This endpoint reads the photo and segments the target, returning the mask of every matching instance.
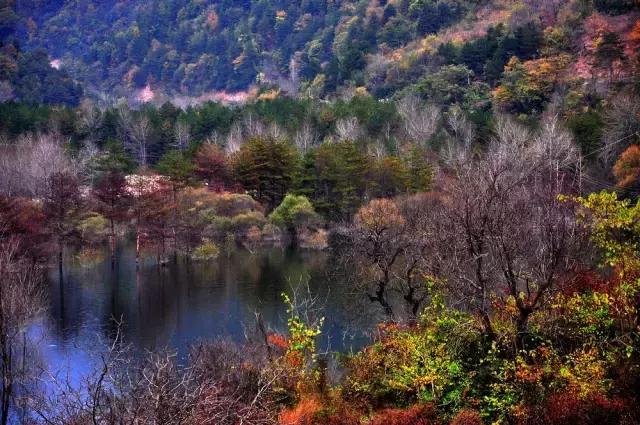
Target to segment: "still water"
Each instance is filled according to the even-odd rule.
[[[184,359],[193,343],[224,337],[241,342],[246,332],[255,329],[255,312],[260,313],[267,328],[280,332],[285,330],[287,314],[281,293],[309,292],[316,297],[325,319],[320,347],[326,350],[346,352],[360,347],[369,340],[368,333],[377,319],[375,313],[368,314],[366,304],[360,304],[344,282],[343,276],[325,252],[269,249],[254,253],[240,250],[208,262],[188,262],[179,260],[159,268],[151,257],[143,262],[137,270],[133,247],[123,247],[118,253],[115,267],[108,256],[89,265],[68,261],[65,265],[61,279],[56,269],[51,272],[49,282],[49,307],[42,337],[46,345],[45,357],[55,363],[65,361],[79,365],[87,348],[95,348],[96,340],[107,341],[115,328],[114,319],[123,319],[125,340],[138,352],[168,348],[176,350]]]

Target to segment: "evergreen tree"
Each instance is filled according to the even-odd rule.
[[[296,151],[288,142],[256,137],[244,144],[233,160],[234,172],[237,181],[259,202],[266,206],[268,211],[273,210],[282,200],[291,187],[299,163],[299,159]]]

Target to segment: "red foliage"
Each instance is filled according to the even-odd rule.
[[[293,408],[282,411],[279,417],[279,424],[284,425],[361,425],[360,416],[353,407],[340,400],[336,400],[328,406],[324,405],[317,396],[313,396],[304,399]]]
[[[413,329],[417,327],[415,323],[408,323],[404,324],[392,322],[385,322],[377,324],[377,332],[374,336],[375,341],[384,341],[389,338],[394,336],[396,333]]]
[[[601,275],[594,271],[583,271],[576,274],[570,281],[566,282],[563,289],[563,293],[568,296],[578,293],[589,291],[605,292],[615,283],[605,279]]]
[[[38,207],[31,201],[23,199],[10,199],[0,197],[0,222],[3,226],[0,230],[1,234],[23,235],[36,234],[42,232],[42,223],[44,216]]]
[[[123,220],[127,217],[128,209],[131,199],[125,176],[119,172],[112,171],[107,173],[99,180],[92,193],[98,202],[97,209],[106,218],[112,222]]]
[[[46,254],[44,246],[48,237],[43,225],[45,217],[41,210],[35,202],[23,199],[11,199],[0,197],[0,241],[9,237],[18,242],[21,253],[35,259],[42,259]]]
[[[158,261],[161,262],[165,261],[166,250],[170,241],[173,236],[171,225],[171,221],[175,207],[173,193],[166,181],[158,179],[153,187],[147,185],[144,190],[134,189],[140,196],[134,196],[133,209],[133,214],[136,221],[136,236],[139,243],[139,248],[143,247],[148,250],[155,250]]]
[[[196,167],[195,172],[197,176],[208,183],[210,188],[216,192],[220,192],[232,186],[231,171],[226,157],[224,153],[218,146],[211,144],[204,144],[197,153],[195,159],[195,163]]]
[[[455,417],[451,423],[451,425],[483,425],[483,422],[478,412],[471,410],[461,410]]]
[[[434,406],[430,404],[422,404],[418,405],[415,405],[407,409],[387,409],[382,411],[375,416],[370,423],[370,425],[434,425],[439,423]]]
[[[631,31],[629,33],[627,37],[631,48],[635,51],[636,51],[640,50],[640,20],[638,20],[635,24]]]
[[[571,425],[578,424],[587,425],[591,424],[596,425],[616,425],[624,422],[624,418],[628,412],[628,406],[624,400],[617,398],[609,399],[600,394],[594,394],[585,399],[580,398],[575,394],[570,392],[554,394],[548,400],[545,407],[544,423],[556,425]]]
[[[296,406],[291,409],[287,409],[282,411],[279,418],[279,423],[282,425],[312,425],[316,423],[315,418],[322,408],[321,402],[315,398],[308,398],[300,401]]]
[[[617,186],[623,188],[632,186],[637,184],[640,173],[640,146],[636,145],[630,145],[620,156],[614,166],[613,173],[616,178]]]
[[[285,336],[284,336],[280,334],[272,333],[267,336],[267,342],[271,345],[277,348],[282,350],[286,350],[288,347],[288,342]]]

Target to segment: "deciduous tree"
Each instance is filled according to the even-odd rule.
[[[51,233],[57,247],[58,264],[61,271],[62,268],[63,254],[65,246],[78,240],[78,232],[77,225],[82,213],[83,203],[80,193],[78,180],[75,175],[68,173],[55,173],[48,178],[47,185],[47,189],[43,202],[43,211],[46,217],[47,227]]]
[[[31,261],[20,256],[20,248],[13,240],[0,240],[0,382],[0,425],[6,425],[18,419],[15,415],[17,409],[16,398],[18,391],[28,392],[32,388],[36,387],[35,376],[35,365],[28,361],[33,358],[34,350],[27,337],[28,327],[40,315],[44,307],[44,288],[41,269]],[[4,224],[0,222],[0,234]]]
[[[116,246],[117,235],[116,228],[117,223],[125,220],[129,215],[129,207],[131,203],[131,196],[127,187],[127,182],[124,174],[117,170],[110,170],[100,176],[97,184],[93,189],[93,195],[98,202],[98,211],[109,221],[109,239],[111,251],[112,264],[115,260]]]
[[[214,144],[207,143],[202,145],[196,154],[194,161],[195,163],[195,175],[206,182],[210,189],[218,192],[223,191],[232,187],[232,170],[227,157],[221,148]]]

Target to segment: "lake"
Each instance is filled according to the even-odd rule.
[[[88,265],[69,260],[65,264],[61,281],[57,268],[50,272],[48,317],[41,329],[45,348],[44,357],[48,363],[68,363],[72,369],[81,367],[87,350],[95,349],[98,341],[107,341],[115,328],[114,318],[124,320],[124,338],[138,352],[167,348],[176,350],[181,358],[185,358],[191,345],[200,341],[218,338],[230,338],[241,343],[246,332],[255,329],[255,312],[260,313],[267,328],[281,333],[286,330],[287,311],[281,293],[292,293],[295,287],[300,292],[309,292],[317,298],[325,320],[320,346],[323,350],[346,352],[362,347],[369,339],[368,334],[378,319],[374,311],[365,315],[372,306],[349,291],[339,267],[334,266],[328,253],[319,251],[296,251],[280,249],[265,249],[253,254],[242,249],[208,262],[188,262],[181,259],[160,268],[153,258],[146,259],[136,269],[134,248],[126,245],[117,252],[117,262],[112,266],[109,255]]]

